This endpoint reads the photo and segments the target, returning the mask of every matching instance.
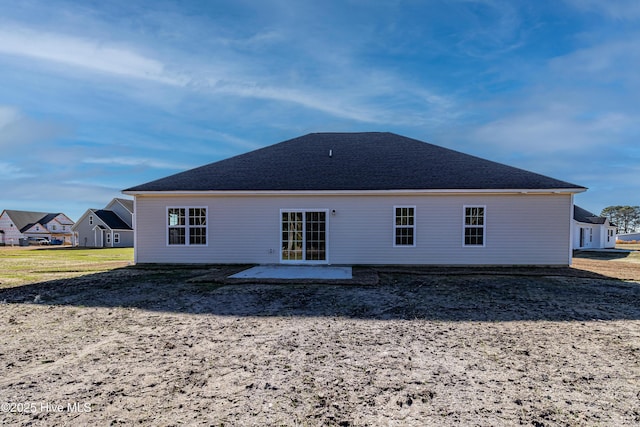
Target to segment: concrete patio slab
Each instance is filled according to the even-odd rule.
[[[318,266],[289,266],[276,265],[272,266],[256,266],[232,275],[228,278],[237,279],[311,279],[334,280],[347,280],[352,279],[352,267]]]
[[[576,249],[576,251],[583,252],[589,252],[608,253],[630,253],[636,251],[632,249],[628,249],[606,248],[582,248],[580,249]]]

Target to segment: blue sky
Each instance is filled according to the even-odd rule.
[[[516,1],[486,0],[419,1],[291,1],[116,1],[0,0],[0,208],[66,213],[75,221],[89,207],[101,208],[125,188],[311,132],[390,131],[586,186],[591,190],[576,197],[576,203],[598,214],[605,206],[640,203],[640,1],[590,0]]]

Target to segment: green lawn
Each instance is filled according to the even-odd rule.
[[[10,287],[24,284],[49,280],[77,277],[83,275],[106,271],[126,266],[133,263],[133,248],[108,248],[96,249],[74,248],[13,248],[5,247],[0,249],[0,287]]]

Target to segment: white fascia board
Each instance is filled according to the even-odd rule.
[[[461,194],[574,194],[583,192],[587,190],[586,188],[570,188],[566,189],[453,189],[449,190],[435,189],[418,190],[414,189],[402,190],[302,190],[298,191],[286,190],[242,191],[221,191],[217,190],[199,191],[122,191],[123,194],[134,196],[154,196],[158,197],[171,196],[177,197],[182,196],[256,196],[340,196],[366,195],[370,196],[407,195],[440,194],[438,195]]]

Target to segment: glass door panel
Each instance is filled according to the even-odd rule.
[[[305,260],[322,261],[326,260],[326,212],[305,212],[306,245]]]
[[[303,260],[303,212],[282,212],[282,261]]]
[[[289,211],[281,213],[282,227],[281,245],[282,251],[282,261],[326,261],[327,257],[326,252],[326,211]]]

